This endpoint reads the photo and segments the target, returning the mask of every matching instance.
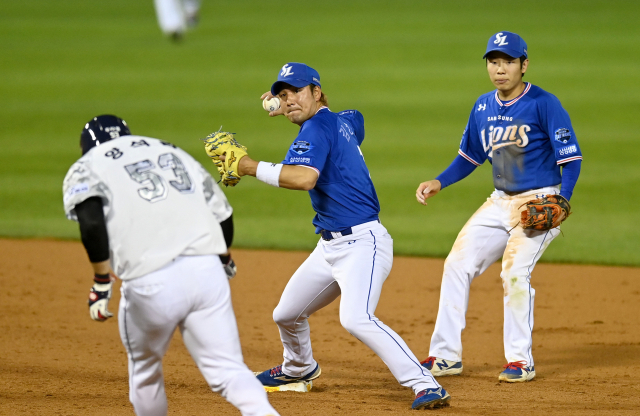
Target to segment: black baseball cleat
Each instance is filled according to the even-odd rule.
[[[261,383],[265,386],[277,386],[304,381],[310,381],[318,378],[321,374],[321,370],[318,363],[315,368],[310,372],[303,376],[299,377],[288,376],[282,372],[282,365],[273,368],[260,373],[256,376]]]

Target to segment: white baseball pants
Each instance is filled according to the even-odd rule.
[[[308,319],[311,314],[329,304],[341,295],[339,312],[342,326],[376,353],[388,367],[401,385],[412,388],[416,393],[427,388],[440,387],[428,370],[421,366],[419,361],[400,337],[374,315],[380,296],[382,286],[391,269],[393,260],[393,240],[384,227],[376,220],[352,228],[355,233],[328,241],[320,239],[315,249],[290,279],[273,314],[274,319],[279,328],[284,350],[283,372],[290,376],[302,376],[314,369],[316,365],[312,352]]]
[[[471,282],[502,256],[502,270],[501,275],[504,291],[504,349],[507,362],[525,361],[527,366],[533,366],[532,343],[533,315],[535,292],[530,283],[532,270],[550,243],[560,232],[559,228],[546,231],[525,230],[520,226],[513,228],[520,221],[521,205],[542,195],[559,193],[558,187],[548,187],[510,196],[503,192],[496,190],[468,221],[460,232],[445,262],[441,288],[438,314],[431,342],[429,355],[453,361],[462,361],[461,331],[466,327],[465,315],[468,307],[469,293]]]
[[[154,4],[159,25],[164,34],[179,33],[184,33],[187,28],[187,23],[189,16],[197,14],[200,7],[200,0],[154,0]]]
[[[138,416],[167,416],[167,404],[162,367],[162,361],[176,327],[180,329],[185,345],[212,390],[220,394],[247,416],[278,415],[269,403],[263,387],[243,361],[236,322],[232,307],[228,280],[217,255],[179,257],[164,268],[135,279],[123,281],[121,288],[122,295],[118,315],[121,339],[127,351],[129,372],[130,400]]]

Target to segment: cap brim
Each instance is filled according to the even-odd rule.
[[[309,81],[297,79],[292,79],[285,81],[277,81],[272,85],[271,90],[271,94],[275,96],[283,89],[289,86],[300,88],[304,87],[311,84]]]
[[[516,50],[507,48],[495,48],[488,51],[483,55],[483,59],[485,59],[487,55],[493,52],[501,52],[515,59],[520,57],[524,55],[525,57],[527,56],[523,54]]]

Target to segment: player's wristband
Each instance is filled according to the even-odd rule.
[[[94,276],[94,282],[98,284],[106,284],[111,282],[110,274],[101,274],[95,273]]]
[[[261,181],[273,186],[279,187],[279,178],[281,171],[283,167],[283,164],[278,164],[260,161],[258,165],[256,173],[256,178]]]
[[[228,265],[231,259],[231,255],[230,254],[228,255],[219,255],[219,257],[223,265]]]

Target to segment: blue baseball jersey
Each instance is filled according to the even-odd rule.
[[[499,99],[497,90],[483,95],[477,100],[471,113],[460,144],[459,154],[472,163],[479,167],[487,158],[492,165],[494,185],[496,189],[508,192],[520,192],[550,186],[560,185],[561,181],[561,164],[582,159],[582,154],[568,114],[555,96],[527,82],[523,93],[515,99],[505,102]]]
[[[324,106],[311,118],[303,123],[295,140],[290,147],[283,164],[308,166],[320,173],[315,187],[309,191],[313,208],[316,214],[313,220],[317,233],[322,229],[330,231],[339,231],[362,223],[377,220],[380,209],[378,198],[359,146],[364,139],[365,133],[363,116],[359,111],[351,110],[334,113]]]

